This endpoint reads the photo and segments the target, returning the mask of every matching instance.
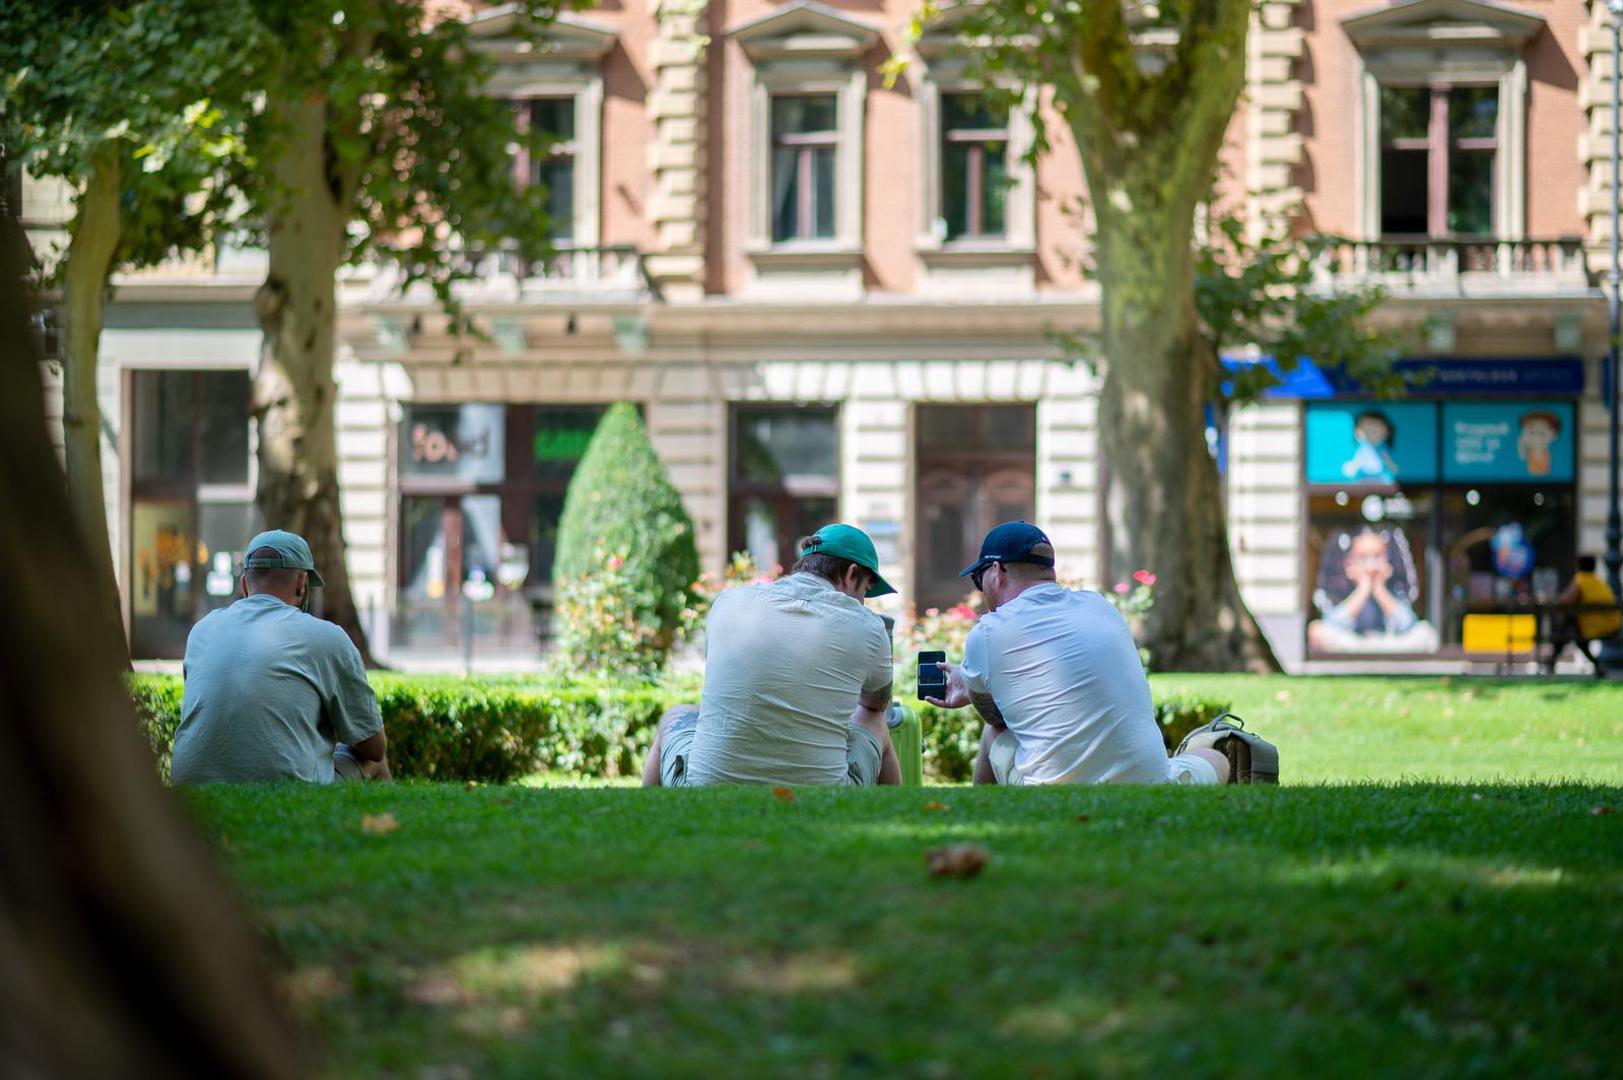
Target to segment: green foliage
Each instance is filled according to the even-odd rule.
[[[138,725],[157,759],[160,775],[165,781],[169,780],[172,744],[182,717],[183,679],[172,676],[132,675],[126,679]]]
[[[622,675],[657,671],[695,618],[699,568],[693,523],[652,446],[635,405],[620,403],[607,410],[572,478],[560,524],[554,573],[558,654],[565,669],[609,672]]]
[[[45,4],[32,0],[0,0],[0,139],[9,158],[37,177],[55,177],[77,188],[110,153],[118,169],[121,190],[120,235],[112,269],[152,265],[180,251],[200,250],[231,220],[232,179],[245,154],[243,135],[250,109],[247,58],[264,45],[247,0],[148,0],[117,4]]]
[[[456,302],[455,285],[486,273],[477,254],[502,249],[522,259],[542,259],[551,249],[545,187],[514,183],[512,150],[525,144],[533,155],[543,152],[556,135],[541,131],[518,133],[511,105],[484,88],[496,64],[460,18],[444,18],[443,6],[428,0],[251,0],[257,16],[273,44],[260,61],[267,101],[250,134],[261,167],[247,186],[262,230],[271,229],[300,203],[273,178],[296,114],[303,106],[318,102],[329,155],[323,167],[337,210],[351,226],[342,234],[349,262],[378,257],[395,263],[402,272],[400,288],[425,281],[451,316],[453,332],[475,330]],[[512,39],[534,43],[558,7],[528,0],[513,5]]]
[[[1155,717],[1168,752],[1173,751],[1191,731],[1232,710],[1232,703],[1228,700],[1199,693],[1178,687],[1155,698]]]
[[[1321,367],[1338,368],[1378,395],[1389,396],[1402,392],[1402,379],[1391,371],[1397,344],[1389,333],[1372,325],[1370,317],[1386,296],[1379,286],[1325,288],[1320,280],[1336,240],[1326,237],[1307,239],[1275,234],[1253,242],[1246,238],[1244,224],[1232,215],[1218,221],[1216,238],[1196,248],[1195,301],[1199,325],[1214,358],[1247,346],[1275,359],[1284,373],[1294,369],[1301,358],[1310,357]],[[1280,381],[1260,363],[1231,372],[1217,366],[1209,374],[1215,398],[1228,382],[1228,401],[1251,402]]]
[[[507,782],[542,770],[603,777],[636,775],[661,715],[669,705],[698,699],[696,687],[679,683],[665,687],[571,679],[464,679],[457,677],[374,674],[371,678],[385,726],[392,769],[398,778]],[[159,762],[160,772],[167,779],[172,741],[180,722],[183,684],[178,676],[136,675],[128,680],[141,727]]]

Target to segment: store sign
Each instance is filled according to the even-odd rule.
[[[1309,484],[1360,485],[1389,485],[1432,481],[1436,479],[1437,435],[1435,406],[1429,403],[1311,403],[1306,410],[1306,465]]]
[[[579,461],[584,455],[594,433],[593,426],[571,428],[551,428],[536,431],[532,443],[532,451],[535,461],[539,464]]]
[[[1444,481],[1455,482],[1514,483],[1568,482],[1574,478],[1574,408],[1570,402],[1461,403],[1443,404]]]
[[[1393,371],[1403,377],[1411,393],[1432,397],[1537,395],[1580,396],[1585,390],[1585,366],[1582,358],[1561,356],[1546,358],[1413,358],[1394,361]],[[1264,398],[1311,400],[1356,396],[1367,392],[1340,368],[1319,365],[1305,357],[1287,371],[1272,357],[1253,358],[1225,357],[1222,364],[1232,372],[1261,366],[1278,382],[1262,393]]]
[[[408,477],[452,478],[473,483],[498,483],[504,478],[504,432],[505,407],[498,404],[469,404],[457,406],[423,406],[409,408],[401,430],[401,474]]]

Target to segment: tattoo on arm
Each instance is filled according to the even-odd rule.
[[[889,707],[892,695],[892,684],[887,684],[875,691],[862,693],[859,697],[859,702],[863,708],[876,712],[883,712]]]
[[[971,692],[971,702],[984,721],[995,726],[1002,727],[1007,726],[991,695]]]

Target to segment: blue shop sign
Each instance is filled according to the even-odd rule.
[[[1434,397],[1471,396],[1580,396],[1585,388],[1585,365],[1581,358],[1568,356],[1544,358],[1479,358],[1463,357],[1402,359],[1394,362],[1393,370],[1404,376],[1412,394]],[[1280,382],[1262,393],[1265,398],[1311,400],[1360,395],[1365,391],[1339,367],[1320,366],[1306,356],[1287,372],[1272,356],[1259,359],[1227,357],[1222,362],[1229,371],[1262,365]]]
[[[1436,406],[1431,403],[1384,402],[1352,403],[1314,403],[1307,405],[1305,422],[1307,479],[1310,484],[1358,484],[1385,485],[1435,481],[1437,471],[1437,435]]]
[[[1517,483],[1568,482],[1574,478],[1575,414],[1571,402],[1532,402],[1446,403],[1442,407],[1443,449],[1443,477],[1445,481]]]

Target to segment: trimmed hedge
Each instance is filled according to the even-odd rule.
[[[540,770],[604,777],[636,775],[663,710],[670,704],[698,701],[697,685],[666,687],[586,681],[503,679],[465,679],[453,676],[415,677],[381,673],[370,676],[384,722],[392,770],[398,778],[507,782]],[[167,780],[172,741],[181,716],[182,679],[178,676],[136,675],[129,680],[139,719]]]
[[[393,772],[400,778],[507,782],[540,770],[599,777],[636,776],[663,710],[673,704],[698,701],[700,685],[696,678],[669,679],[662,685],[580,680],[422,676],[377,673],[370,676],[384,720]],[[947,712],[915,700],[912,686],[898,685],[899,698],[919,711],[923,727],[925,775],[934,782],[969,781],[979,746],[981,723],[973,708]],[[167,780],[173,736],[181,718],[182,682],[180,676],[138,675],[129,678],[132,698],[145,735]],[[1227,703],[1178,689],[1156,702],[1156,716],[1169,750],[1190,730],[1228,710]]]

